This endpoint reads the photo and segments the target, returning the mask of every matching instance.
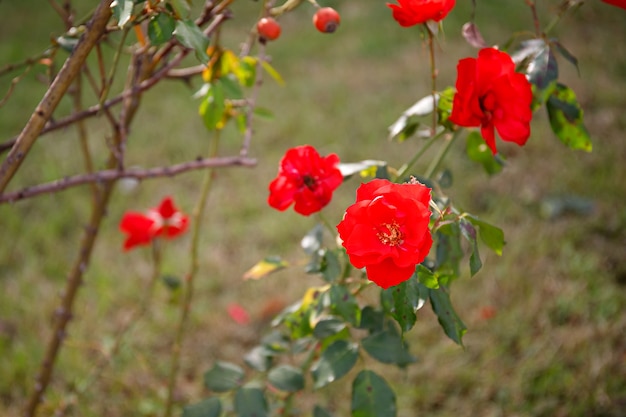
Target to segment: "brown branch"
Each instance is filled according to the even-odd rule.
[[[102,0],[94,13],[93,17],[89,23],[85,32],[46,93],[17,139],[15,144],[0,168],[0,194],[4,190],[16,172],[32,146],[39,136],[46,123],[49,119],[74,79],[79,72],[86,58],[94,46],[100,39],[107,23],[112,13],[110,7],[112,0]]]
[[[105,110],[120,103],[126,99],[132,96],[149,89],[155,85],[160,79],[166,77],[169,72],[188,54],[188,51],[183,51],[166,66],[151,77],[130,89],[123,92],[119,95],[101,104],[94,105],[82,111],[52,122],[47,123],[45,127],[41,130],[40,135],[42,135],[68,126],[80,120],[98,115],[100,111]],[[17,138],[14,138],[0,144],[0,153],[4,152],[13,147],[17,141]]]
[[[73,187],[90,183],[104,183],[125,178],[130,178],[139,180],[163,177],[172,177],[189,171],[207,168],[221,168],[238,166],[251,167],[255,166],[257,162],[256,159],[241,157],[219,157],[217,158],[203,158],[174,165],[162,167],[158,167],[146,169],[129,169],[122,171],[115,169],[105,170],[89,174],[82,174],[30,187],[14,192],[0,195],[0,203],[13,202],[47,193],[51,193],[67,189]]]

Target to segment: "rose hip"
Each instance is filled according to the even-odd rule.
[[[319,9],[318,9],[313,18],[313,22],[318,31],[325,33],[331,33],[335,32],[338,27],[340,23],[340,16],[337,11],[330,7],[324,7]]]
[[[257,30],[259,35],[262,39],[269,40],[275,40],[280,36],[281,32],[281,28],[278,22],[274,18],[270,17],[263,17],[257,24]]]

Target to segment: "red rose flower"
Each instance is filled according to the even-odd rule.
[[[397,0],[399,5],[387,3],[387,6],[393,10],[393,18],[403,27],[409,27],[418,24],[424,23],[429,20],[433,20],[438,22],[445,18],[446,16],[455,5],[455,0]]]
[[[310,144],[289,149],[281,160],[277,177],[270,184],[268,202],[270,206],[283,212],[295,201],[294,209],[297,213],[307,216],[320,210],[330,202],[334,190],[341,184],[343,177],[338,167],[339,159],[335,153],[322,158]]]
[[[485,48],[480,51],[477,59],[467,58],[460,60],[457,66],[458,75],[450,120],[457,125],[467,127],[481,127],[481,134],[493,153],[497,154],[494,127],[497,131],[502,140],[524,145],[530,136],[530,129],[532,92],[530,83],[523,74],[515,72],[515,65],[509,55],[493,48]]]
[[[415,271],[416,265],[421,263],[427,256],[433,243],[429,228],[430,211],[429,206],[431,198],[430,189],[420,183],[396,184],[380,179],[376,179],[359,187],[355,204],[347,209],[343,220],[336,226],[352,265],[358,268],[366,268],[368,278],[384,289],[409,279]]]
[[[168,238],[173,238],[185,232],[188,225],[188,217],[184,214],[176,209],[174,205],[171,197],[165,197],[158,207],[149,210],[146,214],[134,212],[125,213],[119,225],[121,231],[129,235],[124,243],[124,250],[129,250],[136,246],[145,245],[149,244],[154,238],[161,236]]]
[[[621,8],[626,10],[626,0],[601,0],[604,2],[611,5]]]

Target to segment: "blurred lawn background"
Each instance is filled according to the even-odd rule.
[[[626,115],[626,12],[593,0],[562,22],[554,33],[580,61],[580,73],[561,58],[561,81],[577,91],[594,144],[593,153],[571,152],[550,133],[544,109],[535,114],[532,137],[524,149],[498,144],[509,163],[501,174],[490,178],[466,158],[461,140],[445,162],[455,181],[448,193],[456,205],[504,228],[507,244],[501,259],[482,248],[484,268],[476,277],[460,279],[452,288],[453,301],[468,327],[464,350],[445,338],[428,306],[421,311],[419,323],[407,337],[419,362],[403,371],[387,369],[384,374],[398,390],[399,416],[624,416],[626,405]],[[271,312],[300,298],[306,288],[321,282],[295,266],[257,282],[242,282],[241,275],[265,255],[279,255],[296,264],[304,257],[296,245],[316,220],[273,210],[266,205],[267,185],[275,175],[279,159],[287,148],[309,142],[325,154],[336,151],[344,162],[376,158],[398,167],[421,146],[415,138],[400,144],[386,142],[387,128],[402,111],[429,92],[428,55],[418,29],[402,29],[392,20],[383,0],[322,1],[340,11],[343,23],[335,35],[320,35],[309,22],[314,10],[306,4],[281,19],[283,37],[267,46],[273,65],[287,81],[282,88],[267,76],[258,103],[274,113],[274,120],[257,120],[251,153],[260,163],[255,169],[237,168],[218,171],[203,228],[200,271],[177,395],[183,404],[202,398],[202,374],[217,359],[238,361],[267,328]],[[85,280],[42,414],[47,416],[64,404],[67,416],[158,416],[165,394],[169,347],[179,312],[176,293],[160,284],[150,314],[135,327],[120,354],[99,380],[85,385],[90,369],[111,342],[117,328],[143,297],[151,269],[149,248],[123,253],[118,223],[125,210],[142,211],[157,204],[164,195],[172,195],[183,210],[190,213],[199,194],[202,172],[142,183],[138,187],[117,187]],[[89,212],[88,186],[0,206],[0,415],[16,416],[31,388],[49,336],[51,318]],[[211,136],[204,128],[191,95],[201,83],[166,82],[145,94],[128,142],[128,165],[149,167],[181,162],[206,153]],[[46,4],[33,0],[0,2],[0,67],[44,51],[50,38],[63,33],[59,19]],[[69,129],[40,138],[11,184],[14,189],[82,172],[82,163],[75,130]],[[488,43],[503,43],[512,32],[532,28],[531,14],[524,1],[479,0],[476,21]],[[461,0],[445,22],[445,35],[438,54],[439,86],[454,85],[456,60],[477,53],[461,39],[461,25],[470,18],[471,2]],[[0,108],[1,141],[17,135],[46,89],[34,70],[19,83],[7,104]],[[234,17],[222,33],[225,45],[236,51],[258,15],[259,2],[240,0],[233,5]],[[179,277],[187,271],[190,235],[167,244],[163,273]],[[358,182],[353,179],[340,187],[325,216],[336,223],[353,199]],[[345,382],[318,392],[341,415],[346,415]],[[91,143],[102,167],[106,126],[100,121],[89,121]],[[254,318],[251,325],[237,326],[224,310],[231,301],[244,305]],[[222,155],[237,154],[242,139],[234,129],[228,129],[222,137]],[[555,15],[557,0],[538,4],[543,25]],[[69,98],[55,112],[57,119],[71,110]],[[3,95],[16,72],[0,79]],[[427,159],[415,172],[425,171]]]

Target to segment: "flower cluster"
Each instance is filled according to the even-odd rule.
[[[158,207],[150,209],[146,213],[128,212],[124,214],[119,226],[121,231],[128,235],[123,246],[124,250],[129,250],[137,246],[150,244],[156,237],[174,238],[180,235],[186,231],[188,224],[188,216],[178,210],[175,206],[171,197],[165,197],[161,202]]]
[[[454,97],[450,121],[460,126],[469,127],[481,127],[481,134],[492,152],[496,154],[496,148],[494,127],[497,130],[502,140],[524,145],[530,136],[530,129],[532,93],[531,85],[523,74],[515,72],[515,64],[508,54],[493,48],[484,48],[479,53],[477,58],[467,58],[460,60],[457,67],[458,73],[456,84],[457,91]]]
[[[388,7],[392,9],[393,18],[403,27],[408,27],[424,23],[430,20],[438,22],[445,18],[455,5],[455,0],[397,0],[399,4],[387,4]]]
[[[317,151],[310,144],[293,148],[287,151],[280,163],[277,177],[270,183],[268,205],[283,212],[295,201],[294,209],[297,213],[307,216],[319,211],[331,201],[333,191],[343,182],[343,177],[338,167],[339,159],[335,153],[322,158]]]

